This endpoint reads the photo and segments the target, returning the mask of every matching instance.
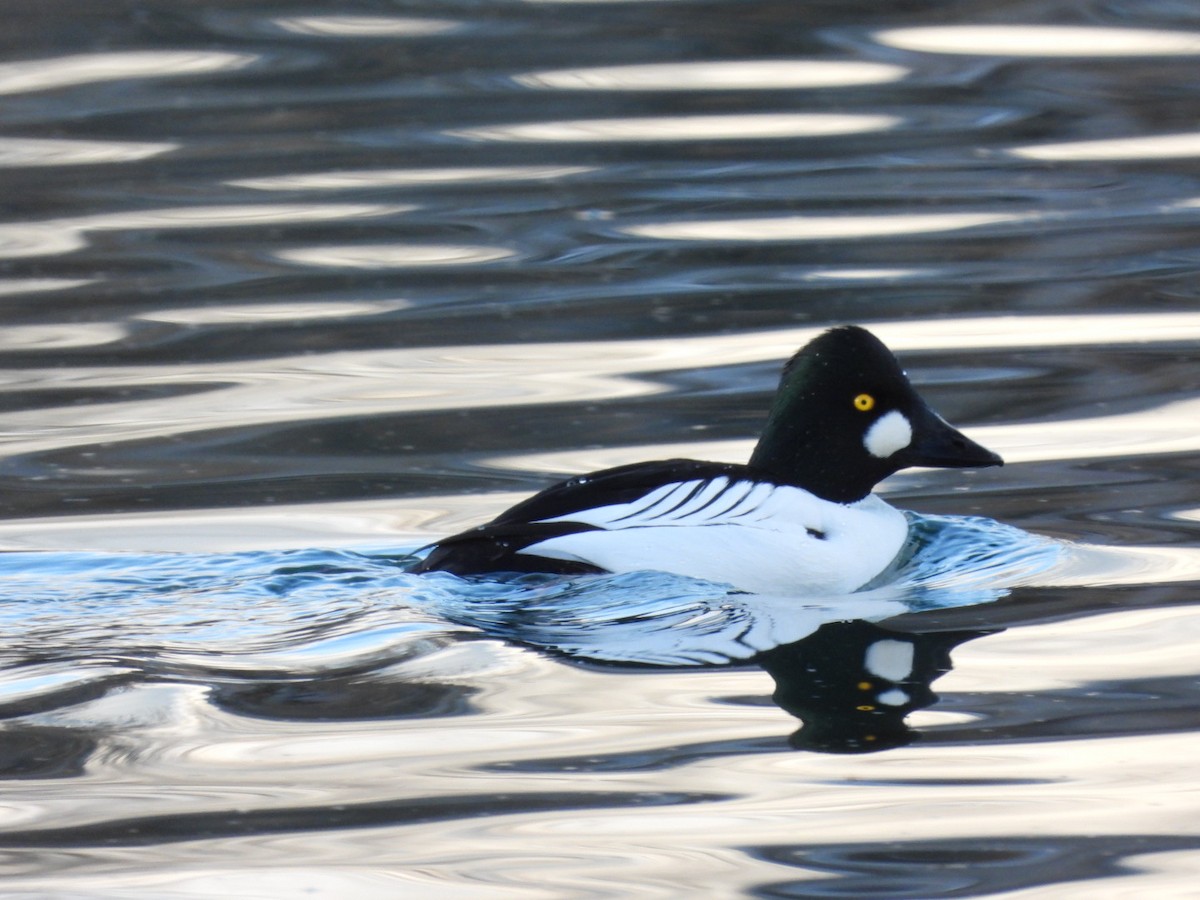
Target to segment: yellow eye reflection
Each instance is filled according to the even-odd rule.
[[[853,403],[856,409],[863,412],[870,411],[875,405],[875,399],[872,395],[865,393],[861,393],[854,398]]]

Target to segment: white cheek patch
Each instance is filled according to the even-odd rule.
[[[883,459],[906,447],[911,443],[913,435],[911,423],[903,414],[897,411],[892,411],[879,418],[865,433],[863,441],[865,447],[872,456]]]

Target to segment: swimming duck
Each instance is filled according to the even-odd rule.
[[[592,573],[658,570],[730,585],[741,591],[764,594],[843,594],[863,587],[890,564],[905,544],[908,529],[905,515],[870,492],[878,482],[906,466],[975,467],[1002,465],[1002,458],[964,436],[933,411],[917,393],[892,353],[871,333],[856,325],[828,329],[799,350],[786,364],[767,421],[749,462],[743,465],[679,459],[631,464],[571,478],[534,495],[487,523],[437,542],[415,572],[445,571],[459,575],[507,572]]]

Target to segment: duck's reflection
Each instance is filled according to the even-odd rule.
[[[833,753],[868,753],[906,745],[918,736],[904,720],[912,711],[932,706],[938,699],[930,684],[952,668],[950,651],[961,643],[996,632],[981,630],[945,631],[918,633],[895,631],[865,621],[829,622],[804,639],[766,651],[753,659],[775,679],[774,702],[804,723],[788,741],[794,748]]]

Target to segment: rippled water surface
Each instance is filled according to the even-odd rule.
[[[52,0],[7,10],[0,62],[0,577],[0,880],[5,896],[124,897],[1194,897],[1200,856],[1196,731],[1200,726],[1200,366],[1200,6],[1177,2],[795,3],[776,0],[487,0],[102,4]],[[673,455],[743,462],[762,422],[781,361],[825,326],[863,322],[892,347],[933,406],[1008,461],[1002,470],[903,472],[881,488],[911,519],[907,557],[874,586],[849,597],[755,597],[665,574],[475,580],[405,572],[417,549],[571,473]]]

